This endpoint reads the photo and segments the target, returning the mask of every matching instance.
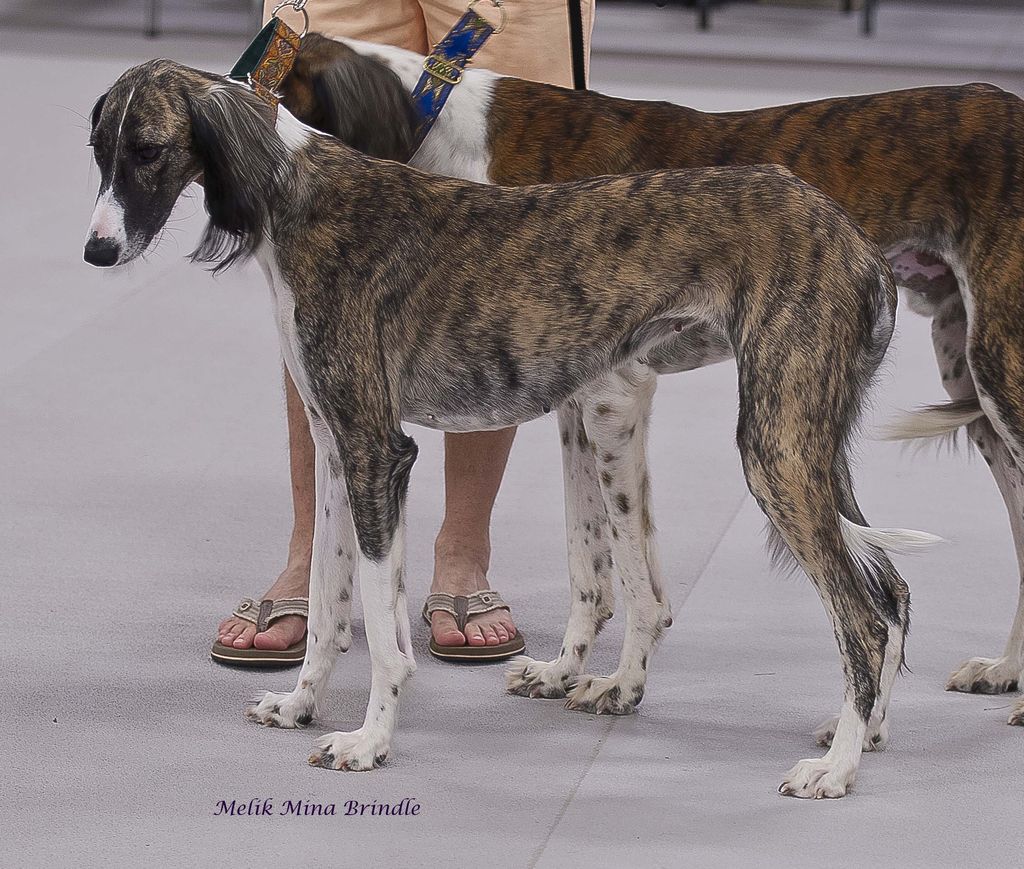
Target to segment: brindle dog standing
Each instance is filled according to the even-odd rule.
[[[892,331],[896,289],[886,260],[832,201],[785,170],[768,167],[654,173],[532,188],[499,188],[427,175],[397,163],[372,159],[302,125],[283,109],[278,114],[246,88],[165,60],[127,71],[94,108],[92,141],[103,178],[85,259],[110,266],[134,259],[156,238],[183,188],[202,172],[210,224],[195,258],[225,265],[251,252],[262,263],[273,290],[284,359],[307,408],[317,449],[317,513],[308,652],[293,693],[266,696],[249,714],[264,724],[293,727],[310,721],[338,653],[351,643],[351,585],[357,562],[373,673],[364,726],[320,738],[311,763],[363,771],[383,762],[390,749],[400,692],[414,665],[404,587],[403,509],[416,446],[400,427],[403,419],[451,431],[516,425],[568,404],[577,425],[565,434],[594,464],[582,468],[574,503],[598,496],[607,512],[607,544],[625,589],[627,633],[619,668],[611,677],[582,679],[570,698],[575,706],[596,711],[629,711],[642,697],[649,657],[670,614],[653,541],[644,441],[655,374],[643,359],[691,322],[712,326],[726,335],[738,359],[740,404],[738,440],[748,484],[762,509],[815,584],[833,621],[847,684],[834,744],[823,758],[800,761],[786,777],[782,791],[800,796],[842,796],[854,778],[864,742],[879,738],[892,685],[902,659],[910,603],[906,586],[881,547],[923,541],[923,535],[868,528],[853,496],[846,443]]]
[[[285,102],[301,119],[335,133],[348,142],[435,172],[505,185],[571,181],[599,175],[662,169],[771,163],[783,165],[839,202],[888,255],[915,311],[932,317],[933,340],[943,385],[953,401],[912,416],[892,430],[895,437],[941,436],[964,426],[990,467],[1009,512],[1020,570],[1024,575],[1024,101],[989,84],[926,88],[711,115],[668,103],[626,100],[498,76],[485,70],[468,69],[434,129],[413,156],[407,96],[422,70],[422,57],[400,49],[349,40],[333,41],[310,33],[285,88]],[[1022,578],[1017,612],[1002,656],[966,660],[949,676],[950,690],[995,693],[1017,689],[1024,666],[1024,582]],[[559,678],[582,671],[571,649],[593,641],[594,604],[574,596],[566,640],[556,667],[512,672],[511,687],[519,692],[556,691]],[[729,342],[716,328],[702,325],[688,329],[651,359],[659,371],[680,371],[731,357]],[[570,541],[577,573],[592,573],[603,546],[591,535],[575,535],[570,522]],[[1011,713],[1009,723],[1024,725],[1024,698]],[[566,456],[566,463],[594,467],[588,455]],[[819,733],[825,742],[832,734],[827,726]]]

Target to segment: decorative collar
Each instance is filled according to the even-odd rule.
[[[444,106],[453,87],[461,81],[464,69],[491,35],[504,29],[508,17],[501,0],[489,0],[500,11],[501,19],[497,28],[473,10],[480,0],[471,0],[466,12],[423,62],[423,72],[411,95],[421,117],[414,132],[414,146],[418,147],[429,132]],[[308,29],[309,19],[305,7],[307,0],[287,0],[274,8],[271,19],[255,37],[228,74],[229,78],[249,84],[253,91],[276,110],[280,100],[280,86],[291,70],[299,51],[301,41]],[[275,14],[286,5],[304,16],[303,33],[297,33]]]
[[[291,70],[299,50],[300,42],[308,27],[308,16],[304,8],[306,0],[291,0],[278,6],[273,11],[273,16],[253,40],[229,73],[228,78],[248,83],[254,92],[272,106],[276,110],[280,99],[279,92],[280,86]],[[284,6],[289,6],[304,15],[306,25],[300,35],[275,15]]]
[[[507,15],[501,0],[490,0],[502,16],[497,28],[473,10],[479,0],[472,0],[466,12],[448,33],[435,46],[423,64],[423,72],[412,93],[412,97],[420,116],[419,122],[414,132],[414,147],[418,147],[431,129],[453,88],[461,81],[464,69],[491,35],[504,29]]]

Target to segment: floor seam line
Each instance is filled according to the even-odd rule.
[[[584,769],[568,793],[544,838],[530,857],[526,869],[535,869],[555,832],[566,814],[580,787],[594,765],[617,720],[614,716],[609,720],[607,728],[598,741]],[[684,604],[690,593],[696,587],[714,556],[737,520],[750,494],[745,491],[738,501],[722,531],[698,569],[693,582],[680,607]]]
[[[615,725],[617,718],[613,716],[609,718],[605,731],[598,740],[586,765],[563,802],[544,838],[531,856],[526,869],[534,869],[541,858],[555,831],[560,824],[583,782],[593,767],[610,733]]]
[[[677,605],[680,611],[685,605],[689,597],[703,578],[705,572],[728,534],[736,523],[740,513],[747,502],[749,492],[744,492],[738,502],[726,524],[696,572],[692,583],[685,591],[684,595]]]

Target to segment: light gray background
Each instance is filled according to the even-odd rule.
[[[840,802],[808,803],[779,797],[774,790],[791,763],[817,752],[808,733],[841,702],[838,658],[824,612],[808,582],[770,576],[762,549],[762,520],[745,489],[734,448],[735,386],[731,364],[662,380],[656,402],[651,458],[663,560],[674,588],[701,581],[654,660],[647,697],[633,718],[598,718],[503,694],[500,667],[452,667],[428,657],[425,625],[416,624],[419,670],[405,695],[393,762],[373,774],[330,773],[304,764],[314,736],[360,722],[370,675],[362,634],[338,668],[323,722],[305,732],[265,731],[242,720],[242,704],[260,688],[288,689],[295,674],[258,675],[214,667],[207,656],[215,625],[242,595],[259,593],[281,566],[289,515],[280,367],[264,281],[250,266],[215,279],[183,261],[202,224],[201,201],[185,202],[160,248],[126,273],[101,273],[80,262],[97,176],[86,150],[86,116],[96,96],[129,64],[160,54],[222,71],[241,50],[240,40],[104,38],[5,30],[2,39],[4,191],[0,206],[3,274],[0,298],[0,684],[2,865],[286,866],[432,865],[491,866],[1020,866],[1024,730],[1004,725],[1012,699],[943,693],[947,672],[965,656],[1000,652],[1015,604],[1017,571],[1003,508],[983,461],[903,455],[898,447],[865,440],[857,477],[862,504],[873,523],[928,529],[950,540],[934,552],[900,562],[915,595],[909,674],[897,683],[891,750],[865,758],[854,793]],[[1024,93],[1024,15],[921,13],[883,6],[877,43],[858,42],[853,19],[738,8],[719,13],[712,42],[695,39],[689,13],[607,8],[598,18],[593,86],[613,93],[671,99],[710,110],[921,84],[987,79]],[[521,431],[495,516],[493,581],[513,604],[534,656],[556,653],[567,604],[559,463],[553,420]],[[869,424],[899,408],[941,398],[925,321],[905,311]],[[422,450],[410,491],[409,579],[415,607],[426,592],[441,500],[439,435],[414,429]],[[418,818],[214,818],[217,801],[257,797],[328,802],[415,799],[423,806]],[[613,669],[623,621],[619,615],[602,638],[594,669]],[[821,63],[823,46],[843,63]]]

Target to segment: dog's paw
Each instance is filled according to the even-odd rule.
[[[327,734],[316,740],[314,750],[308,760],[310,765],[328,769],[352,771],[368,771],[381,766],[385,763],[390,749],[389,740],[360,728],[351,732],[336,732]]]
[[[580,676],[576,686],[569,694],[565,705],[569,710],[601,714],[625,715],[633,713],[642,699],[644,692],[644,684],[640,682],[625,684],[616,676],[606,677]]]
[[[296,697],[298,691],[287,694],[278,694],[265,691],[261,698],[245,710],[245,718],[265,726],[291,729],[304,727],[310,723],[315,715],[313,705],[307,696]]]
[[[1021,697],[1014,706],[1008,720],[1008,724],[1018,726],[1024,726],[1024,697]]]
[[[576,682],[578,675],[565,669],[563,659],[550,662],[537,661],[526,656],[517,656],[512,661],[505,675],[506,688],[509,693],[525,697],[553,699],[564,698]]]
[[[870,723],[866,731],[863,743],[863,752],[882,751],[887,747],[890,742],[888,720],[884,719],[878,724]],[[827,748],[831,747],[839,717],[834,716],[821,724],[813,733],[815,739],[818,745]]]
[[[975,657],[964,662],[951,674],[945,690],[970,693],[997,694],[1016,690],[1020,681],[1021,669],[1019,664],[1004,657],[996,658]]]
[[[855,770],[843,770],[838,768],[835,762],[827,758],[801,760],[788,772],[778,790],[781,795],[807,799],[824,799],[839,798],[845,796],[855,777]]]

